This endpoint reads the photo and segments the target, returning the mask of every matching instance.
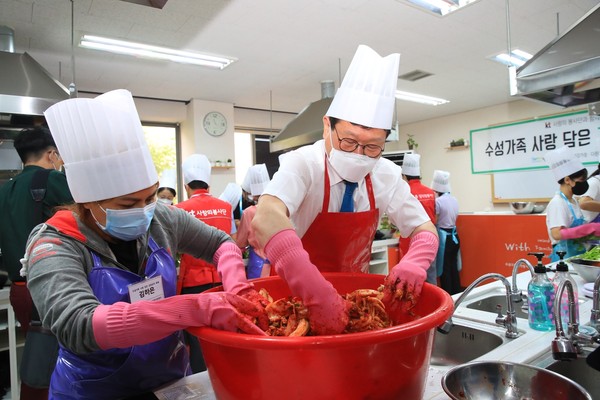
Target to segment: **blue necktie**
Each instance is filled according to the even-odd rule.
[[[344,181],[345,185],[346,185],[340,212],[354,212],[353,197],[353,192],[357,187],[358,183],[352,182]]]

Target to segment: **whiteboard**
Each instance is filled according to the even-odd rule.
[[[494,203],[499,203],[515,201],[549,201],[559,189],[559,185],[556,181],[552,172],[549,168],[544,170],[520,171],[492,174],[492,194]],[[587,166],[589,174],[596,170],[597,166]]]

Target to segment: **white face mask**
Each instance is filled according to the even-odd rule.
[[[344,152],[333,147],[331,129],[330,132],[330,137],[331,151],[329,155],[329,160],[331,165],[338,175],[339,175],[345,180],[351,182],[358,182],[371,172],[378,160],[378,158],[372,158],[362,154]]]
[[[171,200],[167,198],[158,198],[157,200],[162,203],[167,205],[171,205],[173,204],[173,200]]]

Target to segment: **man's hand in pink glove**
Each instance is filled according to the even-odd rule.
[[[265,247],[266,255],[276,269],[277,274],[287,283],[293,295],[301,298],[308,309],[311,331],[319,335],[336,334],[342,333],[349,321],[349,303],[341,297],[331,283],[324,278],[315,265],[311,263],[307,252],[303,249],[301,241],[293,229],[285,229],[275,234],[268,242]]]
[[[384,293],[383,302],[387,308],[392,309],[400,307],[402,311],[406,312],[415,306],[420,296],[423,285],[426,279],[426,273],[437,253],[439,242],[437,235],[427,230],[419,232],[412,237],[407,254],[399,262],[390,272],[384,282]]]
[[[564,228],[560,229],[561,239],[565,240],[579,238],[590,235],[600,236],[600,223],[588,223],[576,227],[568,228]]]

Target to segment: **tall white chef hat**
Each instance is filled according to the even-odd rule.
[[[261,195],[264,190],[266,186],[270,181],[268,171],[265,164],[257,164],[250,167],[241,186],[243,190],[249,193],[253,196],[257,196]]]
[[[404,156],[402,164],[402,174],[410,176],[420,176],[420,154],[413,154],[409,153]]]
[[[44,114],[63,160],[68,184],[74,200],[79,203],[97,201],[121,196],[147,188],[158,182],[158,176],[145,140],[142,126],[131,93],[125,89],[110,91],[93,99],[81,98],[69,99],[58,103],[47,109]]]
[[[442,193],[451,192],[450,181],[450,173],[446,171],[440,170],[434,170],[433,178],[432,182],[431,187],[434,191]]]
[[[399,62],[400,54],[396,53],[382,57],[369,47],[365,45],[360,45],[353,58],[340,87],[335,95],[326,115],[368,127],[383,129],[391,129],[392,125],[395,103],[395,94],[397,86]]]
[[[242,193],[242,189],[237,183],[232,182],[228,183],[223,192],[218,198],[227,202],[232,205],[234,209],[238,207]]]
[[[183,171],[184,182],[186,185],[195,180],[204,182],[209,185],[210,183],[211,171],[211,167],[210,162],[206,156],[202,154],[193,154],[186,159],[183,163],[182,167]]]
[[[160,176],[159,182],[159,186],[162,187],[172,188],[172,189],[176,190],[177,186],[177,174],[175,169],[167,169],[169,170],[164,170]]]
[[[558,181],[568,176],[585,168],[581,162],[573,155],[567,146],[564,146],[550,151],[545,154],[544,158],[552,171],[556,181]]]

